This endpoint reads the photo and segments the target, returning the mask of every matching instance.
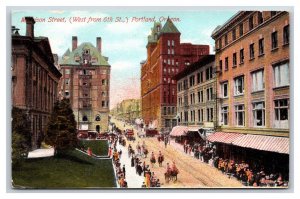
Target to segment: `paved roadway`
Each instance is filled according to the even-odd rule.
[[[137,140],[135,142],[127,141],[127,147],[129,142],[135,149],[135,145],[139,142],[141,145],[144,140],[148,148],[150,155],[153,151],[157,159],[159,150],[164,154],[165,160],[163,163],[163,167],[159,167],[157,162],[154,167],[155,168],[150,168],[160,180],[162,185],[160,186],[163,188],[217,188],[242,188],[243,186],[240,182],[232,178],[230,179],[225,175],[215,168],[212,167],[205,163],[200,162],[199,160],[192,157],[184,153],[175,146],[171,145],[167,145],[166,149],[163,142],[158,142],[156,138],[139,138],[136,136]],[[177,182],[165,183],[164,176],[166,169],[166,163],[172,164],[174,160],[179,170],[178,178]],[[129,187],[141,187],[141,183],[143,182],[143,178],[136,177],[132,176],[132,177],[126,176]],[[113,118],[111,121],[115,123],[117,127],[123,130],[127,128],[132,129],[132,126],[126,125],[124,128],[124,123]],[[127,169],[135,169],[130,167],[130,159],[124,160],[121,159],[122,165],[124,161]],[[150,165],[150,161],[149,157],[145,159],[146,163]],[[127,149],[124,149],[123,157],[127,155]],[[128,172],[132,175],[136,170]],[[133,182],[136,180],[138,182]]]

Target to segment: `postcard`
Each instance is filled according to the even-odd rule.
[[[260,188],[287,189],[289,185],[290,121],[290,11],[264,10],[216,9],[193,11],[176,9],[171,11],[139,10],[112,10],[97,8],[90,10],[51,9],[31,10],[25,8],[11,11],[11,46],[12,162],[12,189],[159,189]]]

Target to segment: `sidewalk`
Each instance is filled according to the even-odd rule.
[[[144,177],[143,175],[139,176],[136,172],[135,167],[131,167],[131,160],[128,156],[128,152],[127,147],[123,147],[122,145],[118,144],[117,143],[117,148],[118,152],[121,148],[122,152],[122,155],[120,159],[121,166],[122,168],[124,164],[125,166],[126,174],[125,178],[127,182],[128,186],[128,188],[141,188],[142,185],[144,181]],[[127,145],[128,147],[128,144]]]

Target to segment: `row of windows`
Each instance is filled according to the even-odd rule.
[[[80,75],[91,75],[95,74],[95,70],[87,70],[86,69],[78,71]],[[67,69],[62,69],[61,72],[62,74],[69,75],[71,71],[71,69],[69,69],[65,68]],[[108,72],[108,70],[104,70],[104,69],[97,72],[100,74],[107,74]]]
[[[206,108],[206,112],[205,113],[205,109],[192,110],[188,111],[180,112],[180,122],[195,122],[195,121],[199,122],[203,122],[205,119],[204,117],[206,117],[206,120],[208,122],[213,122],[214,116],[214,108]]]
[[[169,66],[168,70],[165,66],[163,69],[164,74],[168,74],[166,73],[171,74],[173,74],[174,75],[178,73],[179,69],[177,67],[176,69],[172,67],[171,69]]]
[[[186,96],[184,96],[184,101],[182,97],[178,97],[178,104],[179,106],[183,106],[183,103],[186,106],[190,104],[196,104],[196,97],[195,93],[191,93],[190,95],[190,99],[188,102],[188,98],[186,94]],[[212,87],[206,89],[206,101],[210,101],[215,100],[215,97],[213,93],[214,92]],[[197,92],[197,103],[204,103],[204,95],[203,90],[201,90]],[[191,103],[188,103],[189,102]]]
[[[275,31],[271,33],[271,51],[272,51],[278,48],[278,31]],[[289,25],[285,25],[283,29],[283,45],[285,45],[289,44]],[[259,57],[264,55],[265,51],[264,38],[260,38],[258,42],[258,55]],[[249,45],[249,60],[251,60],[255,58],[255,43],[253,43]],[[235,51],[232,56],[232,68],[235,68],[237,65],[237,54]],[[245,56],[244,58],[244,49],[240,49],[239,54],[240,52],[240,58],[239,56],[240,61],[240,65],[244,63]],[[224,70],[227,71],[228,71],[229,67],[229,57],[225,57],[224,64]],[[221,60],[219,60],[219,70],[222,71],[223,69],[223,61]]]
[[[213,77],[213,67],[209,67],[204,71],[201,71],[199,72],[195,75],[193,75],[189,76],[189,86],[188,84],[188,80],[186,79],[185,79],[182,81],[178,82],[178,91],[186,90],[187,89],[196,85],[204,82],[204,73],[205,71],[205,80],[208,81],[212,79]]]
[[[273,66],[273,72],[274,82],[273,84],[275,88],[277,87],[288,86],[289,84],[289,64],[287,63],[282,63]],[[261,69],[251,73],[251,91],[254,92],[259,91],[263,91],[265,87],[264,75],[264,71],[265,70]],[[244,93],[244,86],[245,88],[244,81],[244,75],[243,75],[233,79],[234,83],[234,96],[243,95]],[[221,83],[221,97],[225,98],[229,97],[228,81],[224,81],[226,82]]]
[[[85,115],[83,115],[82,120],[83,121],[87,122],[88,121],[88,117]],[[101,118],[98,114],[95,118],[95,121],[101,121]]]
[[[274,127],[277,128],[288,128],[288,120],[289,114],[288,99],[281,99],[279,100],[275,100],[274,103]],[[250,116],[252,119],[252,126],[257,127],[263,127],[266,125],[265,110],[265,103],[266,102],[263,101],[259,102],[253,102],[252,105],[252,112]],[[235,126],[245,126],[245,108],[244,104],[239,104],[241,105],[235,105],[234,108],[234,122]],[[227,106],[222,106],[221,109],[221,124],[224,125],[228,125],[229,123],[229,107]]]
[[[176,114],[176,107],[163,107],[163,115],[172,115]]]
[[[254,18],[255,16],[257,23],[258,21],[257,26],[263,23],[264,22],[263,13],[261,12],[257,12],[257,15],[253,15],[248,18],[248,22],[246,23],[248,27],[248,31],[251,31],[254,27]],[[242,21],[238,26],[233,28],[231,31],[231,41],[235,41],[237,38],[237,29],[239,33],[239,37],[241,37],[243,36],[245,31],[244,30],[244,24]],[[224,37],[220,38],[218,41],[218,48],[220,49],[222,48],[223,40],[222,38],[224,38],[224,44],[225,46],[229,44],[228,39],[228,34],[225,34]],[[270,12],[272,18],[274,16],[278,13],[275,11]]]

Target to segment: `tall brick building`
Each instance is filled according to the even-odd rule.
[[[108,130],[109,114],[109,95],[110,73],[110,66],[108,62],[108,58],[102,55],[102,40],[100,36],[96,38],[96,48],[91,43],[85,42],[77,46],[77,36],[72,36],[72,52],[68,48],[59,62],[60,71],[63,75],[59,83],[60,96],[65,97],[70,99],[75,116],[78,125],[77,129],[84,131],[93,131],[102,132]]]
[[[265,165],[269,169],[277,167],[282,172],[286,174],[288,170],[289,138],[289,100],[290,102],[289,89],[290,82],[289,75],[289,13],[281,11],[241,11],[236,14],[223,25],[216,28],[211,37],[215,40],[216,55],[215,59],[218,70],[217,82],[219,122],[219,131],[209,139],[218,144],[218,154],[224,158],[234,159],[239,161],[243,160],[253,163],[260,163]],[[227,139],[220,139],[226,137]]]
[[[147,50],[147,57],[146,61],[141,62],[141,79],[142,117],[146,125],[151,124],[152,127],[158,128],[158,130],[170,130],[172,126],[176,126],[176,104],[177,88],[176,81],[171,79],[173,76],[190,65],[198,60],[201,56],[209,54],[209,45],[194,45],[190,43],[180,43],[180,37],[181,33],[179,31],[170,19],[168,19],[163,27],[159,22],[154,23],[151,33],[148,37]],[[166,109],[166,114],[162,111]]]
[[[14,106],[25,110],[30,121],[31,125],[32,149],[37,148],[44,136],[46,126],[55,101],[57,100],[57,87],[61,74],[55,66],[55,62],[49,41],[47,37],[34,37],[34,26],[35,22],[32,17],[25,17],[26,23],[26,35],[23,36],[18,33],[18,29],[13,26],[12,29],[12,64],[11,68],[12,72],[12,106]]]

